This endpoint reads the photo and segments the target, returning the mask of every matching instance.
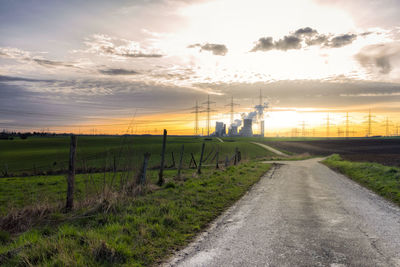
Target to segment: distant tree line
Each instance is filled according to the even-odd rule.
[[[41,132],[22,132],[12,131],[2,130],[4,131],[0,132],[0,140],[13,140],[14,138],[27,139],[28,137],[35,136],[53,136],[57,135],[55,133]]]

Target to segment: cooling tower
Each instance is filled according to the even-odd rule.
[[[231,136],[237,136],[238,134],[238,127],[235,125],[231,125],[231,127],[229,129],[228,135]]]
[[[240,131],[240,135],[246,137],[251,137],[253,136],[252,127],[252,119],[244,119],[243,124],[244,122],[244,124]]]

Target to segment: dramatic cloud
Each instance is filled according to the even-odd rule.
[[[255,83],[223,83],[216,85],[209,84],[204,86],[212,86],[215,90],[219,90],[224,93],[234,95],[237,102],[250,105],[251,101],[250,96],[258,95],[261,88],[273,107],[291,107],[304,108],[311,107],[325,109],[333,108],[337,110],[343,109],[344,110],[350,106],[365,106],[366,108],[371,105],[376,105],[376,109],[387,110],[391,109],[396,112],[400,111],[400,108],[397,103],[398,99],[392,97],[400,94],[400,85],[395,83],[357,81],[347,80],[338,78],[330,81],[306,80],[279,81],[268,83],[259,82]],[[389,107],[388,103],[396,102],[396,107]],[[369,96],[360,98],[354,95]],[[214,99],[217,103],[219,99]],[[220,98],[226,98],[225,95]]]
[[[107,75],[135,75],[139,73],[133,70],[129,70],[120,68],[115,68],[113,69],[107,69],[99,70],[100,73]]]
[[[350,44],[357,38],[357,34],[345,34],[336,36],[320,34],[316,30],[309,27],[305,27],[297,30],[291,35],[284,36],[284,38],[277,41],[273,41],[272,37],[268,37],[260,38],[255,44],[251,52],[262,51],[268,51],[273,49],[286,51],[292,49],[300,49],[304,47],[317,45],[323,47],[337,48],[345,46]],[[363,36],[370,34],[371,33],[362,33]]]
[[[141,82],[121,81],[113,78],[91,80],[87,79],[79,80],[38,80],[21,77],[0,76],[0,111],[2,115],[0,124],[1,128],[22,129],[49,127],[54,130],[65,125],[75,127],[94,123],[94,120],[98,120],[101,127],[105,120],[116,118],[110,124],[118,123],[118,118],[131,117],[136,112],[137,116],[147,114],[163,114],[180,110],[186,110],[194,100],[207,98],[205,94],[182,87],[171,87]],[[109,124],[109,130],[113,130],[117,126]],[[135,120],[135,124],[140,124],[139,120]],[[77,130],[76,127],[69,130]]]
[[[214,55],[225,56],[228,51],[227,47],[223,44],[213,44],[207,43],[203,45],[199,44],[197,44],[189,45],[188,48],[191,48],[200,47],[201,51],[203,51],[203,50],[212,52]]]
[[[391,62],[394,61],[398,62],[400,58],[400,43],[394,42],[395,43],[378,44],[374,45],[370,45],[363,48],[355,57],[362,66],[372,71],[377,70],[383,74],[387,74],[391,72],[393,67]]]
[[[100,55],[110,56],[122,58],[159,58],[163,56],[161,53],[153,51],[155,49],[148,48],[146,49],[141,47],[139,43],[129,40],[116,38],[112,37],[102,34],[96,34],[86,39],[85,44],[88,48],[85,50],[76,50],[73,52],[86,52],[95,54]]]

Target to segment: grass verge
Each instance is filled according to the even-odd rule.
[[[256,162],[249,162],[236,166],[232,166],[224,170],[204,169],[203,174],[199,176],[188,170],[184,173],[184,178],[177,180],[170,176],[162,188],[153,188],[151,193],[144,195],[133,197],[116,198],[112,203],[104,203],[95,209],[83,211],[79,210],[67,215],[61,213],[52,215],[52,220],[45,221],[40,225],[16,236],[11,235],[4,231],[0,231],[0,265],[5,266],[32,265],[65,266],[145,266],[154,265],[176,250],[187,244],[196,234],[202,230],[214,219],[243,195],[272,166]]]
[[[400,205],[400,168],[385,166],[377,163],[361,162],[354,162],[343,160],[339,155],[335,154],[323,161],[324,164],[333,169],[338,171],[343,174],[391,201],[399,205]]]

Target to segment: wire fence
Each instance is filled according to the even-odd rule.
[[[183,170],[191,169],[195,173],[200,173],[203,167],[220,168],[236,164],[242,159],[242,153],[238,148],[231,145],[225,146],[218,142],[207,142],[201,139],[194,142],[178,140],[169,141],[165,132],[164,139],[160,138],[150,140],[148,144],[141,144],[142,140],[136,141],[128,136],[122,137],[119,144],[103,151],[90,154],[80,144],[80,136],[71,136],[71,142],[69,151],[67,146],[63,154],[64,159],[57,158],[50,163],[35,165],[29,168],[14,169],[12,174],[5,168],[2,173],[1,188],[8,193],[0,196],[0,213],[6,214],[7,211],[22,208],[26,206],[41,203],[57,203],[57,205],[65,205],[65,210],[71,210],[74,206],[74,201],[83,202],[93,198],[98,200],[105,199],[114,192],[129,192],[134,194],[143,189],[146,185],[153,184],[163,185],[163,170],[179,179]],[[20,176],[32,176],[24,179]],[[76,142],[75,146],[71,146],[72,142]]]

